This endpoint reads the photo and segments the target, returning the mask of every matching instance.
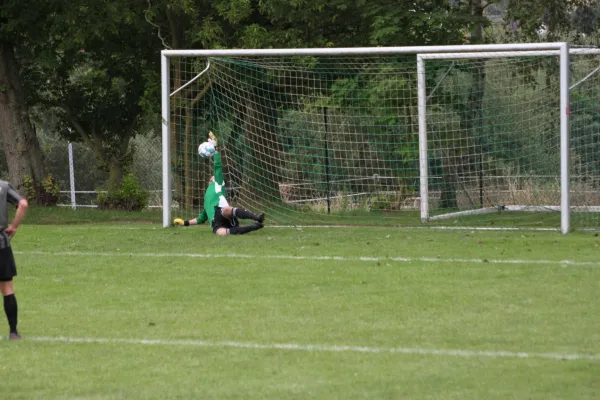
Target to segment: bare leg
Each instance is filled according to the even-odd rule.
[[[12,294],[14,294],[14,292],[13,281],[0,281],[0,291],[4,297]]]

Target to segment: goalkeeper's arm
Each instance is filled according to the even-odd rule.
[[[220,155],[217,151],[213,156],[214,164],[214,178],[216,183],[222,186],[224,185],[224,177],[222,168],[222,164]]]
[[[224,186],[224,177],[222,167],[222,163],[220,155],[217,149],[217,143],[218,143],[216,135],[210,130],[209,135],[208,142],[212,143],[215,148],[215,152],[213,156],[214,166],[214,179],[217,184]]]
[[[208,217],[206,212],[205,210],[196,218],[195,218],[185,221],[183,219],[177,218],[173,221],[174,225],[179,225],[188,226],[202,224],[207,221]]]

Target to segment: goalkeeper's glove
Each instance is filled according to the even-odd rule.
[[[217,145],[218,140],[215,134],[211,131],[209,133],[209,137],[207,141],[211,143],[216,149]]]
[[[174,225],[178,225],[189,226],[189,221],[184,221],[183,219],[177,218],[173,220]]]

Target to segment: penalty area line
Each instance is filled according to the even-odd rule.
[[[296,260],[319,261],[349,261],[372,262],[388,262],[411,263],[415,262],[438,263],[505,264],[522,265],[550,265],[573,266],[600,266],[600,262],[596,261],[554,260],[542,260],[536,259],[532,260],[516,259],[493,259],[422,257],[365,257],[327,256],[305,256],[283,255],[254,255],[230,253],[216,254],[181,253],[143,253],[121,252],[96,252],[62,251],[57,252],[35,251],[28,252],[20,251],[14,251],[14,254],[22,255],[43,256],[73,256],[96,257],[123,257],[180,258],[218,259],[222,258],[255,259]]]
[[[257,350],[272,350],[318,352],[356,353],[379,354],[396,354],[430,356],[444,356],[470,358],[478,358],[482,357],[493,358],[536,359],[561,360],[577,360],[600,361],[600,354],[590,354],[539,352],[521,352],[489,350],[442,349],[397,347],[381,347],[342,345],[298,344],[290,343],[261,343],[226,341],[184,340],[140,339],[110,338],[83,338],[58,336],[60,337],[25,337],[22,341],[33,341],[51,343],[96,344],[116,344],[149,345],[173,347],[177,346],[186,347],[229,348]]]

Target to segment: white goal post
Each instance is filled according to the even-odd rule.
[[[569,105],[570,79],[570,55],[595,55],[600,54],[600,49],[570,49],[568,43],[559,43],[556,50],[539,50],[482,52],[446,53],[442,52],[438,53],[417,54],[418,86],[419,137],[420,155],[420,194],[421,198],[420,209],[422,222],[453,218],[458,216],[477,215],[498,212],[498,206],[483,207],[471,210],[459,211],[433,216],[429,212],[428,134],[427,129],[427,104],[428,94],[426,90],[425,79],[426,75],[425,66],[426,60],[489,59],[497,58],[559,56],[560,70],[560,187],[561,197],[560,206],[545,205],[532,206],[510,205],[502,208],[508,211],[531,211],[535,212],[560,211],[561,215],[561,233],[567,233],[571,230],[570,215],[573,208],[583,211],[591,211],[598,212],[600,207],[571,207],[570,196],[570,109]],[[598,71],[594,70],[589,76]]]
[[[561,180],[561,231],[566,234],[570,229],[570,203],[569,194],[570,190],[569,171],[569,53],[569,43],[560,43],[555,50],[544,51],[500,52],[493,53],[485,52],[467,52],[460,54],[439,53],[435,54],[418,54],[417,58],[419,101],[419,124],[421,199],[421,218],[424,223],[430,220],[429,211],[427,148],[426,101],[427,95],[425,85],[425,61],[429,59],[484,58],[502,57],[559,55],[560,59],[560,126],[561,164],[560,168]],[[472,212],[480,214],[493,210],[487,209],[479,209]],[[448,214],[444,217],[451,217],[452,214]],[[468,211],[461,213],[468,214]]]
[[[418,94],[416,108],[418,112],[419,204],[421,221],[425,222],[465,215],[481,214],[494,211],[495,207],[483,207],[473,210],[450,212],[440,215],[430,215],[430,178],[428,148],[428,118],[426,76],[425,64],[430,60],[488,59],[499,58],[552,56],[559,59],[560,71],[560,100],[559,104],[560,132],[555,133],[560,136],[560,230],[565,234],[571,229],[570,212],[570,167],[569,163],[570,147],[570,122],[569,95],[570,75],[569,66],[571,54],[600,54],[600,49],[570,48],[569,43],[559,42],[550,43],[528,43],[477,45],[437,46],[352,48],[286,49],[164,50],[161,55],[161,77],[163,193],[163,226],[170,226],[173,201],[172,172],[171,158],[172,128],[171,118],[172,98],[176,93],[192,84],[211,68],[211,59],[222,57],[242,58],[247,57],[292,57],[296,56],[333,57],[352,56],[356,57],[415,55]],[[192,78],[180,83],[178,87],[172,87],[171,58],[203,58],[205,66]],[[545,206],[540,203],[540,209],[546,210],[552,208],[556,210],[557,206]],[[517,210],[519,206],[509,205],[506,210]],[[527,211],[538,211],[533,207],[529,206]]]

